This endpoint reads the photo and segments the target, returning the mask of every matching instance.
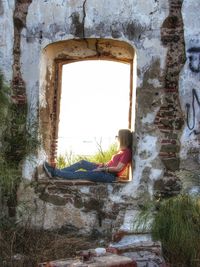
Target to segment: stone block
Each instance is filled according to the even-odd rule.
[[[180,146],[172,144],[168,144],[166,145],[162,145],[161,148],[160,152],[164,152],[171,153],[169,152],[175,153],[179,152],[180,148]]]
[[[159,197],[163,197],[174,196],[180,193],[181,189],[182,189],[182,185],[180,179],[175,176],[167,176],[162,179],[155,181],[154,186],[154,196]]]
[[[171,171],[175,171],[179,170],[180,159],[178,158],[168,158],[164,159],[163,157],[162,161],[165,166],[167,170]]]

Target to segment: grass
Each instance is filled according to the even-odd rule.
[[[163,249],[164,256],[167,262],[169,262],[172,266],[193,267],[199,267],[200,261],[200,198],[196,196],[196,197],[184,194],[166,200],[162,200],[159,204],[157,203],[153,206],[151,205],[143,210],[139,216],[138,223],[141,224],[142,220],[146,220],[149,214],[151,215],[154,214],[153,220],[151,222],[151,230],[153,239],[161,241]]]
[[[112,155],[116,153],[117,151],[117,145],[115,144],[110,145],[110,147],[106,150],[104,152],[99,144],[97,144],[98,152],[93,155],[89,156],[83,156],[79,155],[75,156],[72,151],[63,155],[58,156],[56,160],[57,162],[57,167],[59,168],[63,168],[72,164],[82,159],[88,160],[88,161],[92,162],[101,163],[105,163],[109,161],[111,159]]]
[[[16,186],[19,182],[21,178],[21,174],[19,169],[15,168],[17,167],[15,166],[10,165],[3,161],[1,161],[0,164],[0,183],[1,193],[3,197],[7,199],[10,197],[12,197],[13,191],[15,191],[16,187],[15,189]]]
[[[35,229],[30,228],[28,222],[25,227],[21,227],[12,223],[6,227],[5,227],[0,236],[0,266],[11,267],[16,266],[27,267],[36,267],[40,263],[53,260],[76,257],[79,251],[89,249],[98,246],[98,240],[91,239],[90,237],[81,236],[71,233],[63,233],[59,231],[51,231]],[[20,260],[15,260],[17,255]]]
[[[0,266],[14,266],[13,263],[7,264],[2,263],[7,260],[9,261],[14,254],[19,252],[23,253],[23,249],[18,250],[17,246],[23,246],[26,242],[23,232],[16,224],[17,191],[19,185],[22,180],[22,170],[21,168],[23,159],[28,155],[36,150],[40,142],[37,138],[37,125],[32,125],[27,127],[26,119],[27,117],[27,107],[26,103],[18,105],[12,101],[11,95],[12,91],[5,83],[2,75],[0,72],[0,120],[2,123],[0,126],[0,143],[1,147],[0,152]],[[15,241],[18,236],[22,236],[17,245]]]
[[[10,104],[9,100],[10,92],[9,87],[5,85],[5,83],[3,81],[3,74],[2,76],[0,72],[0,104],[1,102],[0,109],[0,120],[3,124],[4,123],[6,122],[7,114]]]
[[[161,240],[165,254],[171,263],[180,263],[187,267],[191,266],[192,267],[199,266],[200,260],[200,198],[194,197],[187,195],[178,195],[180,196],[163,201],[157,214],[156,214],[152,229],[153,238]],[[198,259],[199,263],[195,263]]]

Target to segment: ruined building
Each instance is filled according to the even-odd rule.
[[[19,163],[22,168],[22,175],[26,184],[21,183],[17,192],[17,205],[22,201],[26,201],[31,211],[32,225],[46,229],[67,228],[84,234],[96,230],[104,233],[120,229],[131,230],[133,220],[140,204],[154,197],[177,195],[181,189],[180,179],[199,175],[200,154],[199,150],[200,132],[200,18],[199,14],[200,0],[100,0],[0,0],[0,69],[7,85],[12,88],[12,97],[15,108],[11,130],[14,138],[16,119],[25,114],[26,125],[35,125],[29,128],[30,136],[35,128],[41,142],[34,153],[30,152]],[[131,73],[130,77],[132,93],[130,100],[133,115],[131,119],[135,125],[134,134],[134,148],[132,176],[130,182],[109,184],[73,183],[62,181],[50,182],[41,169],[42,162],[47,159],[54,163],[56,152],[56,143],[58,131],[62,65],[74,61],[84,60],[89,58],[128,62],[131,66]],[[7,155],[13,160],[19,160],[20,144],[14,144]],[[199,192],[199,186],[195,184],[188,189],[192,192]],[[0,134],[2,143],[6,140]]]

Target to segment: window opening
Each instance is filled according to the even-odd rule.
[[[98,150],[99,146],[104,150],[108,148],[110,144],[114,143],[116,134],[120,128],[131,128],[132,100],[132,79],[130,74],[132,71],[132,63],[103,60],[85,60],[66,64],[62,66],[62,79],[60,105],[60,112],[58,130],[58,155],[80,155],[85,156],[95,154]]]
[[[63,65],[68,64],[77,63],[81,61],[84,62],[91,60],[102,61],[106,60],[112,62],[121,63],[129,65],[130,72],[128,80],[130,85],[127,91],[129,94],[128,115],[126,120],[128,127],[134,131],[135,112],[136,78],[136,55],[134,47],[126,42],[112,39],[89,38],[87,39],[74,39],[57,42],[47,45],[43,50],[41,61],[42,65],[40,79],[41,88],[40,101],[40,108],[39,113],[41,129],[46,129],[41,131],[43,143],[43,147],[48,157],[49,162],[54,166],[56,163],[58,141],[60,113],[61,89],[62,75]],[[100,72],[94,84],[94,85],[98,84],[98,81],[102,79],[102,73]],[[111,127],[104,124],[103,128],[111,128]],[[76,79],[79,79],[79,73],[77,73]],[[120,124],[117,128],[124,128]],[[113,70],[110,68],[108,72],[109,73]],[[100,121],[105,119],[101,117]],[[67,129],[68,125],[65,124]]]

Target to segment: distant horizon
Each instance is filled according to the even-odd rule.
[[[75,155],[82,155],[80,156],[87,155],[92,155],[98,152],[98,143],[104,151],[108,149],[110,145],[115,144],[115,139],[113,136],[107,137],[104,136],[100,137],[92,136],[94,137],[74,137],[70,136],[72,137],[60,137],[60,142],[64,144],[65,142],[65,146],[60,147],[60,149],[58,155],[64,155],[71,152]]]

